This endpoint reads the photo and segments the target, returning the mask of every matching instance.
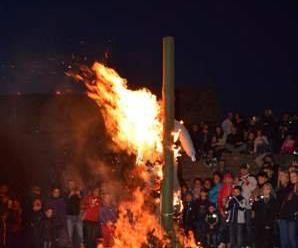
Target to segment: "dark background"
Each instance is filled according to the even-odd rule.
[[[104,60],[116,69],[134,85],[156,88],[160,87],[161,75],[161,38],[166,35],[173,35],[176,40],[176,77],[177,87],[187,87],[199,91],[202,87],[214,89],[219,99],[222,113],[232,110],[248,113],[261,112],[264,107],[272,106],[276,112],[289,111],[297,111],[297,46],[298,42],[297,27],[297,1],[268,0],[258,1],[200,1],[196,0],[148,1],[29,1],[0,1],[0,28],[1,32],[0,47],[0,93],[5,94],[51,93],[57,90],[80,90],[63,73],[72,63],[82,63],[91,64],[95,59]]]

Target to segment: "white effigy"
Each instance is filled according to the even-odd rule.
[[[178,122],[180,121],[175,120],[174,127],[174,133],[178,136],[174,137],[179,140],[182,148],[190,159],[194,162],[196,161],[196,154],[194,146],[190,135],[186,127],[184,126],[182,121]],[[180,191],[177,169],[178,171],[177,161],[175,161],[174,168],[174,177],[173,186],[174,192],[180,192]]]

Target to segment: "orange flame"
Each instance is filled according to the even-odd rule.
[[[95,63],[92,68],[96,75],[96,80],[84,82],[87,88],[88,96],[96,101],[99,106],[105,123],[106,129],[115,144],[121,149],[136,156],[136,164],[141,165],[135,172],[146,182],[150,181],[153,178],[151,187],[146,187],[142,190],[138,189],[133,192],[132,199],[123,201],[119,205],[118,209],[119,215],[115,226],[114,241],[113,248],[138,248],[146,246],[151,247],[165,247],[169,241],[165,238],[165,234],[159,222],[159,213],[153,212],[159,210],[158,206],[159,202],[149,197],[151,190],[158,191],[160,182],[162,179],[162,166],[161,162],[162,148],[163,127],[161,119],[161,106],[156,97],[146,88],[134,91],[127,88],[127,81],[119,76],[115,70],[107,67],[100,63]],[[193,238],[186,238],[182,235],[179,235],[179,239],[188,245],[187,247],[198,247],[193,245]],[[173,150],[178,156],[179,152],[179,147],[173,145]],[[150,169],[144,167],[147,162],[154,166]],[[172,135],[177,137],[177,133]],[[104,247],[100,245],[97,247]]]
[[[150,239],[150,235],[160,242],[164,245],[167,243],[164,239],[164,233],[156,217],[150,210],[148,207],[149,203],[145,201],[144,193],[138,189],[134,192],[132,201],[126,201],[122,202],[119,211],[119,217],[116,224],[115,238],[114,243],[114,248],[123,248],[142,247],[142,245],[148,245]]]
[[[95,63],[92,68],[96,75],[96,83],[86,83],[89,97],[93,98],[101,108],[105,123],[106,128],[116,145],[130,154],[135,154],[137,164],[144,162],[155,162],[160,156],[162,152],[162,124],[160,116],[160,112],[161,108],[156,96],[152,94],[149,90],[144,88],[139,90],[134,91],[127,88],[127,81],[119,76],[116,71],[99,63]]]

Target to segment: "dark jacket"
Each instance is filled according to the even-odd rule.
[[[298,215],[298,193],[293,191],[291,191],[282,203],[279,214],[279,218],[282,219],[294,220],[297,219]]]
[[[213,232],[217,230],[219,225],[219,214],[217,212],[213,212],[213,213],[208,212],[205,218],[205,221],[207,225],[207,231],[209,232]]]
[[[245,219],[244,214],[245,208],[247,204],[245,198],[241,195],[237,196],[236,198],[236,196],[230,197],[230,198],[227,204],[228,215],[227,222],[232,223],[243,224],[245,223]]]
[[[31,214],[31,216],[27,223],[26,238],[27,243],[29,244],[28,247],[37,248],[43,247],[42,246],[42,224],[44,216],[42,211],[33,212]]]
[[[62,197],[60,198],[50,198],[46,203],[46,208],[49,207],[53,209],[54,211],[54,215],[55,225],[63,227],[66,226],[66,205],[65,201]]]
[[[277,202],[277,208],[278,214],[281,208],[282,204],[288,196],[292,189],[292,185],[289,183],[286,187],[282,187],[278,188],[277,192],[276,190]]]
[[[208,211],[208,207],[209,207],[211,203],[210,202],[208,199],[204,200],[201,200],[199,199],[195,201],[195,208],[196,220],[205,220],[206,215]]]
[[[189,229],[193,229],[195,225],[196,216],[196,212],[195,205],[193,201],[189,202],[184,202],[183,217],[183,224],[184,228]]]
[[[255,227],[256,231],[260,230],[269,229],[273,229],[275,218],[276,220],[277,214],[277,202],[275,198],[271,197],[267,200],[263,199],[265,198],[259,200],[254,203],[253,208],[253,209],[255,213]]]
[[[68,192],[65,198],[66,206],[66,211],[67,215],[76,216],[80,215],[81,195],[81,192],[80,195],[76,194],[74,194],[70,196],[70,192]]]
[[[55,222],[53,218],[49,218],[45,217],[46,218],[43,218],[41,226],[41,234],[42,242],[44,242],[46,241],[55,243],[57,240],[57,235]]]

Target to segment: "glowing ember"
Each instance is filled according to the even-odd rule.
[[[95,63],[92,68],[96,75],[96,82],[86,83],[89,97],[93,98],[101,108],[107,130],[112,137],[117,146],[131,154],[135,154],[137,159],[137,164],[144,162],[154,162],[159,159],[162,152],[162,124],[160,118],[160,105],[155,95],[146,89],[142,89],[134,91],[127,88],[127,81],[119,76],[116,71],[99,63]]]

